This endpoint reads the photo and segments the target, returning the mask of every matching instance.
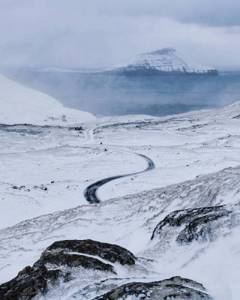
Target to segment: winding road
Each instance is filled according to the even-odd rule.
[[[147,166],[144,170],[132,173],[113,176],[102,179],[88,186],[84,191],[84,195],[87,201],[91,204],[97,204],[101,202],[97,194],[98,189],[109,182],[118,179],[135,175],[137,175],[153,170],[155,166],[154,162],[150,158],[143,154],[135,153],[135,154],[143,159],[147,162]],[[0,124],[0,131],[15,132],[22,134],[30,134],[35,135],[40,133],[44,130],[55,129],[65,129],[77,131],[81,131],[84,129],[80,126],[78,127],[64,126],[44,125],[22,124]],[[85,132],[87,142],[94,142],[94,137],[93,137],[95,129],[103,128],[111,126],[122,125],[118,123],[116,124],[110,124],[92,129],[90,129]]]
[[[155,167],[155,165],[153,161],[148,157],[142,154],[139,154],[137,153],[135,154],[142,158],[147,162],[147,168],[142,171],[127,174],[112,176],[113,177],[108,177],[104,179],[98,181],[90,185],[85,189],[84,194],[85,197],[87,201],[91,204],[97,204],[101,202],[97,194],[98,189],[109,182],[114,180],[118,179],[135,175],[137,175],[153,170]]]

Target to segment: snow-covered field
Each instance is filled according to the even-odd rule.
[[[240,252],[240,209],[240,103],[216,110],[201,111],[161,118],[146,116],[132,116],[96,118],[90,114],[65,108],[49,97],[21,86],[0,76],[0,173],[0,281],[4,282],[14,277],[24,267],[35,262],[46,247],[56,240],[73,239],[91,239],[120,245],[126,248],[142,259],[134,269],[120,270],[117,277],[122,283],[139,280],[146,281],[159,280],[178,275],[201,282],[217,300],[239,300]],[[174,211],[213,206],[225,205],[228,212],[223,218],[213,220],[214,226],[210,226],[207,231],[201,227],[200,233],[207,232],[205,238],[195,238],[187,243],[179,243],[178,235],[181,230],[171,225],[164,225],[160,234],[151,239],[152,234],[157,224]],[[136,154],[142,154],[152,159],[156,168],[148,172],[126,177],[110,182],[99,189],[98,195],[102,202],[96,205],[90,205],[83,196],[86,187],[96,181],[107,177],[141,171],[146,168],[146,161]],[[81,287],[98,282],[100,278],[89,275],[88,284],[82,279],[67,286],[66,291],[63,284],[61,295],[52,293],[47,299],[72,299]],[[93,299],[95,295],[90,294],[78,299]]]

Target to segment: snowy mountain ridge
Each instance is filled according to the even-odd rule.
[[[196,65],[196,64],[183,59],[180,55],[178,55],[176,50],[172,48],[165,48],[151,52],[145,53],[138,55],[136,59],[135,59],[126,66],[120,67],[114,70],[120,72],[135,72],[150,73],[148,72],[167,74],[171,73],[184,74],[206,74],[217,75],[217,70],[213,68],[203,67]]]

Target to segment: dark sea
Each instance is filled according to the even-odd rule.
[[[146,114],[160,116],[190,111],[199,109],[217,107],[232,103],[239,100],[240,102],[240,72],[221,72],[217,75],[156,75],[142,76],[140,75],[132,76],[98,73],[85,73],[78,71],[58,71],[60,70],[44,71],[24,68],[8,72],[8,76],[28,86],[48,94],[59,100],[66,106],[92,112],[97,115]]]

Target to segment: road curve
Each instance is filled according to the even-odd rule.
[[[97,194],[98,189],[109,182],[114,180],[126,177],[140,174],[153,170],[155,167],[155,165],[153,161],[148,157],[142,154],[139,154],[137,153],[135,154],[142,158],[147,162],[147,168],[146,168],[142,171],[127,174],[112,176],[113,177],[108,177],[104,179],[98,181],[90,185],[86,188],[84,192],[84,196],[89,203],[92,204],[97,204],[101,202]]]

